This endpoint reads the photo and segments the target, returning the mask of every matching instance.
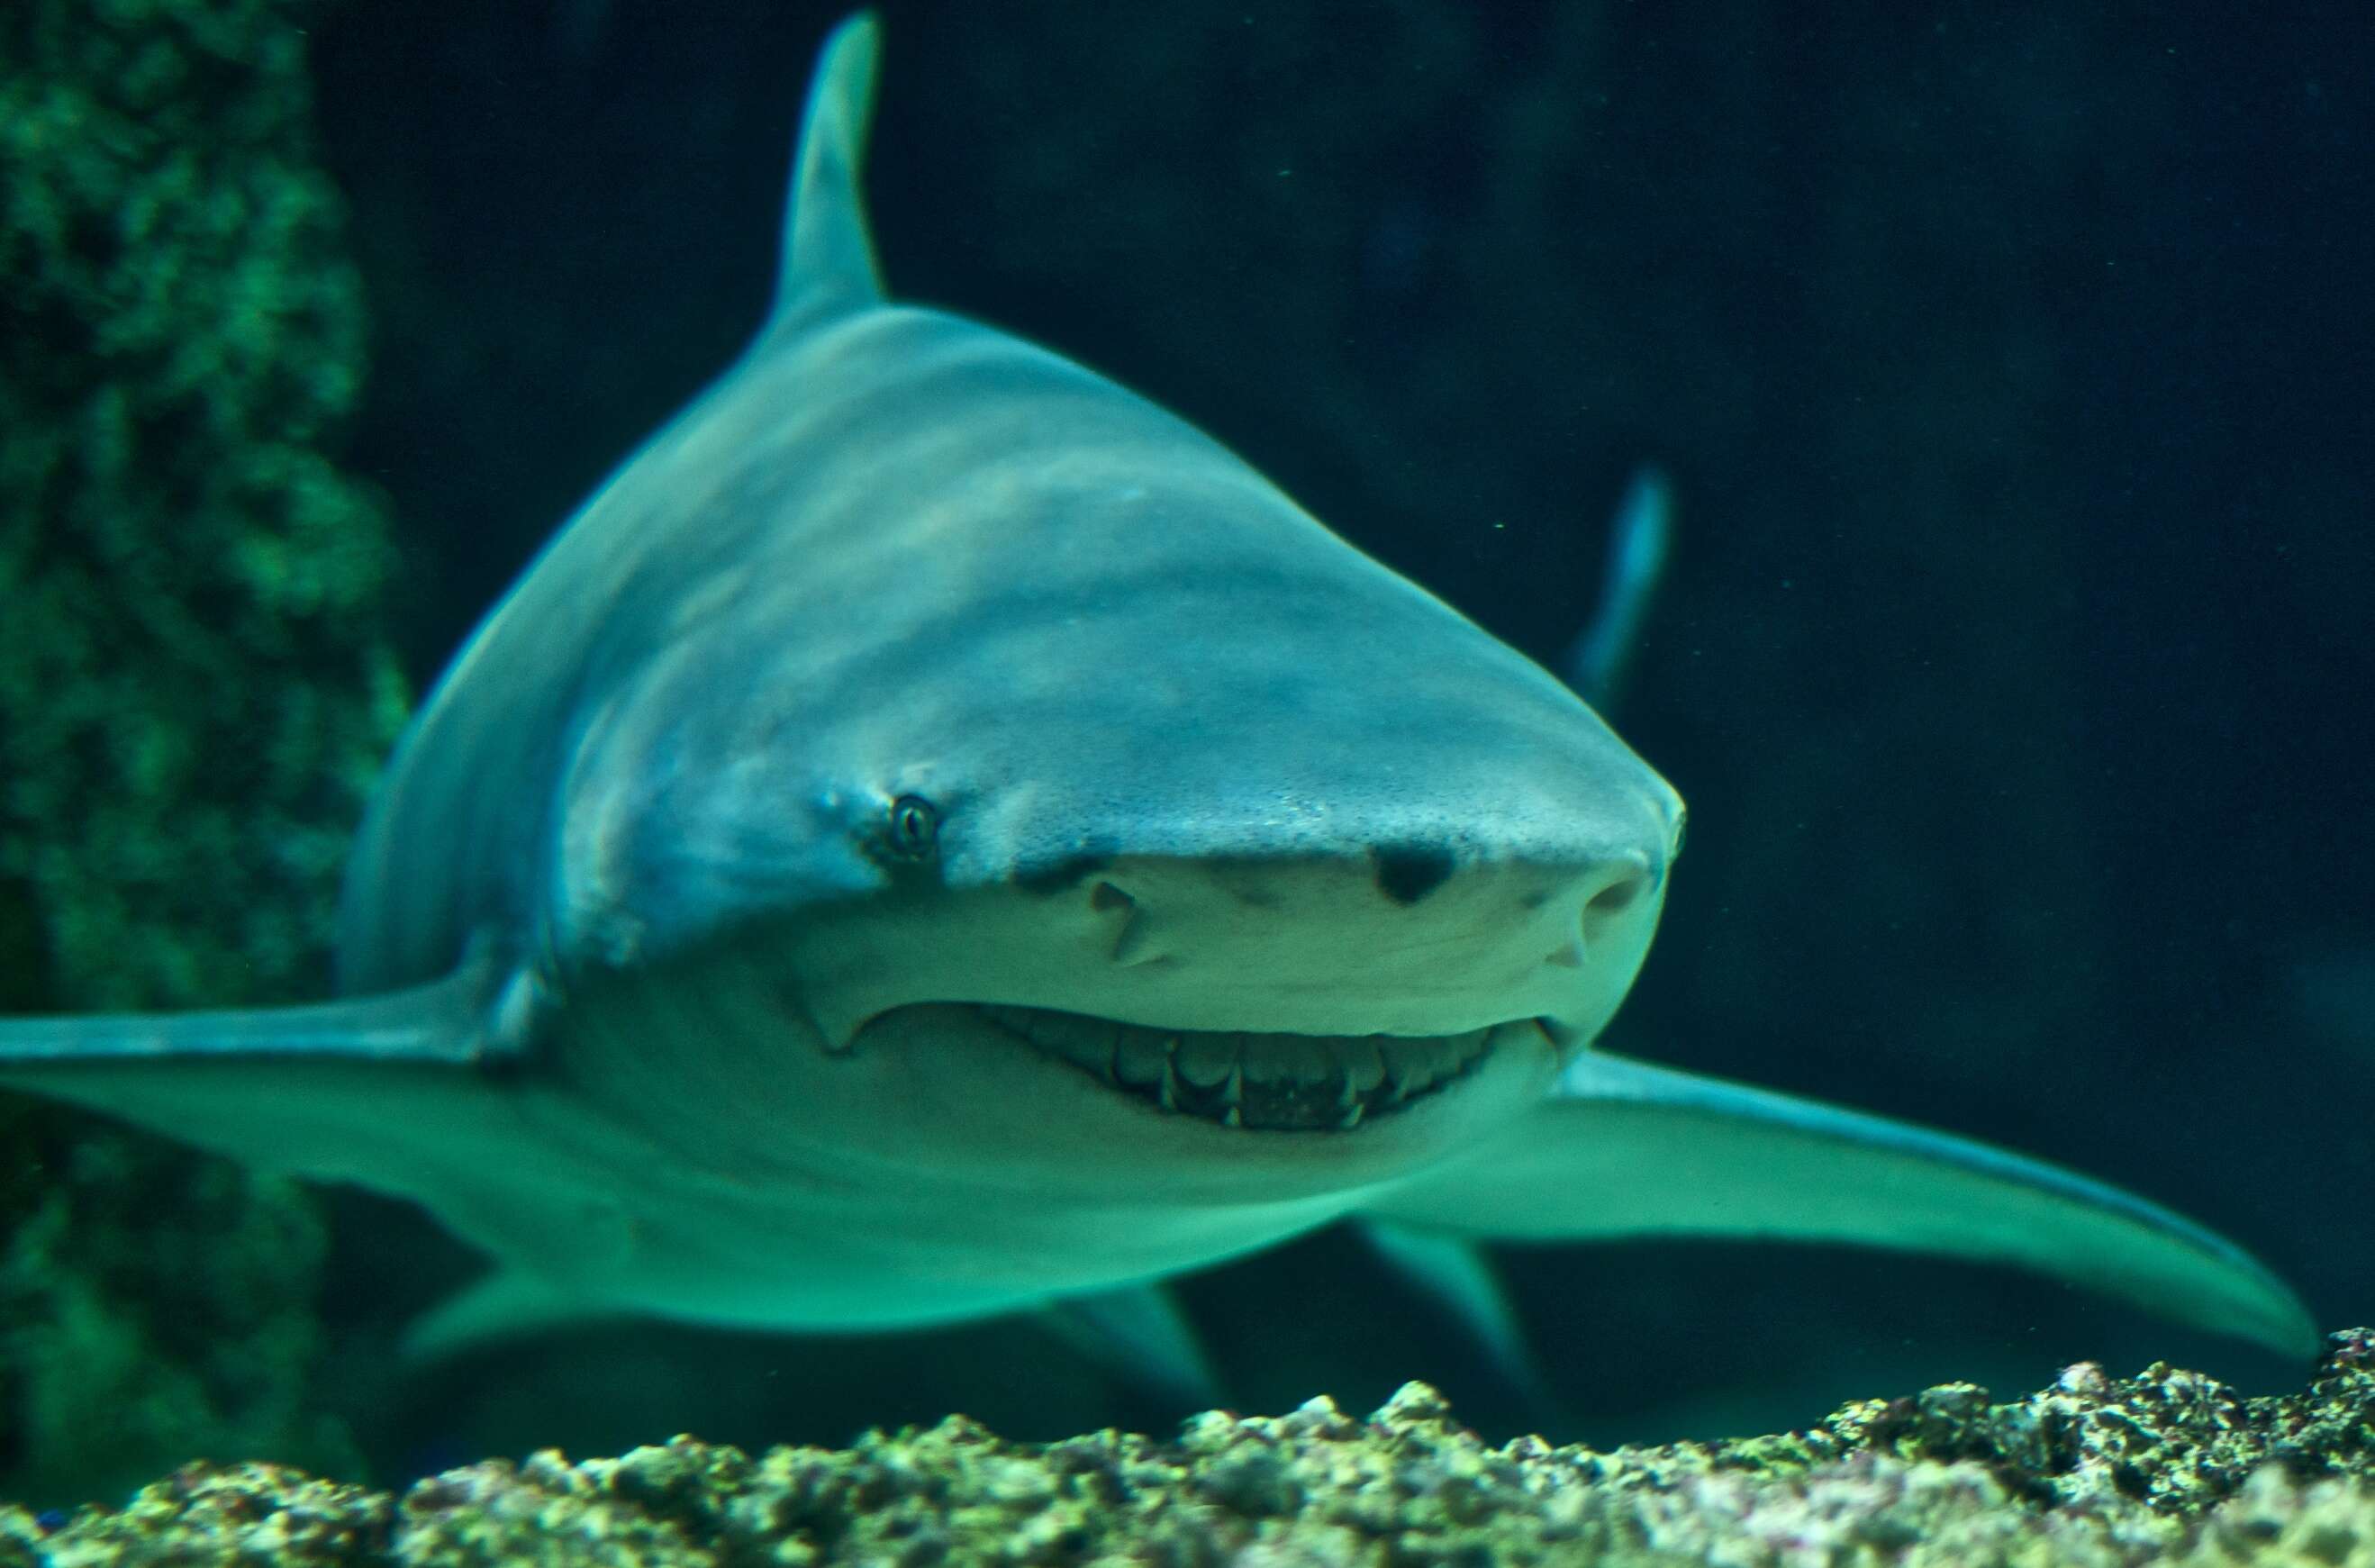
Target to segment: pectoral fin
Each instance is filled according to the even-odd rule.
[[[511,1112],[479,1068],[507,1048],[488,1039],[491,975],[475,963],[424,986],[298,1008],[171,1014],[0,1018],[0,1084],[85,1106],[263,1168],[317,1177],[351,1180],[411,1197],[422,1191],[421,1171],[443,1161],[480,1160]]]
[[[2239,1247],[2167,1208],[2055,1166],[1929,1129],[1591,1052],[1577,1060],[1533,1120],[1483,1154],[1436,1169],[1365,1206],[1371,1214],[1457,1234],[1530,1242],[1663,1234],[1847,1242],[2015,1264],[2108,1292],[2197,1326],[2250,1338],[2286,1355],[2314,1353],[2315,1324],[2292,1291]]]

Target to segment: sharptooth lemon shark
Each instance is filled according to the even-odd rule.
[[[1566,684],[1337,537],[1230,452],[1173,415],[1062,357],[974,322],[885,298],[857,179],[879,46],[862,14],[828,41],[804,116],[773,312],[743,356],[598,488],[477,630],[400,741],[354,846],[337,930],[339,1000],[278,1009],[0,1020],[0,1083],[96,1108],[246,1161],[417,1199],[498,1266],[415,1334],[430,1352],[593,1314],[821,1331],[931,1325],[1066,1302],[1153,1361],[1193,1360],[1154,1291],[1164,1278],[1347,1219],[1382,1224],[1447,1296],[1492,1304],[1459,1262],[1466,1243],[1684,1234],[1847,1241],[2022,1265],[2292,1353],[2315,1343],[2297,1298],[2240,1249],[2170,1211],[2067,1171],[1935,1132],[1628,1060],[1591,1048],[1644,961],[1683,831],[1682,800]]]

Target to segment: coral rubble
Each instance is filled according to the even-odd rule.
[[[0,1567],[211,1562],[329,1568],[503,1564],[733,1568],[746,1564],[1348,1564],[1873,1565],[2287,1565],[2375,1568],[2375,1331],[2339,1334],[2306,1393],[2248,1400],[2203,1375],[2157,1364],[2124,1380],[2083,1364],[2028,1398],[1999,1405],[1967,1384],[1846,1406],[1820,1426],[1788,1436],[1599,1452],[1524,1439],[1491,1447],[1456,1424],[1433,1391],[1412,1384],[1365,1421],[1320,1397],[1279,1419],[1203,1414],[1170,1442],[1107,1431],[1046,1444],[1009,1444],[965,1419],[863,1439],[845,1451],[781,1447],[757,1456],[686,1438],[573,1466],[556,1454],[474,1465],[418,1482],[400,1496],[327,1483],[272,1466],[189,1467],[114,1511],[91,1508],[49,1529],[20,1510],[0,1510]]]
[[[337,467],[328,451],[359,398],[365,346],[360,279],[343,251],[343,203],[312,159],[311,99],[301,23],[312,7],[281,0],[86,4],[26,0],[0,24],[0,259],[8,330],[0,336],[0,598],[8,605],[8,657],[0,663],[0,900],[37,952],[8,952],[7,996],[18,1007],[119,1008],[278,999],[320,983],[345,842],[404,706],[401,678],[381,617],[393,553],[384,501]]]

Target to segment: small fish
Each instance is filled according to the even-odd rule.
[[[1337,537],[1235,456],[1170,413],[1058,355],[973,322],[885,298],[861,209],[858,171],[879,46],[865,15],[828,41],[804,119],[774,311],[743,357],[615,472],[511,589],[432,691],[389,765],[351,858],[338,941],[342,1000],[274,1010],[0,1020],[0,1082],[100,1109],[254,1163],[413,1197],[498,1261],[487,1281],[430,1315],[413,1339],[427,1353],[593,1314],[798,1329],[900,1328],[1070,1302],[1087,1328],[1186,1378],[1196,1351],[1152,1287],[1173,1275],[1350,1218],[1385,1223],[1477,1317],[1496,1310],[1465,1243],[1688,1233],[1844,1240],[2022,1264],[2291,1352],[2314,1342],[2296,1297],[2239,1249],[2167,1210],[2072,1173],[1952,1138],[1593,1051],[1647,953],[1684,829],[1683,802],[1566,684]],[[1581,661],[1612,681],[1620,648]]]

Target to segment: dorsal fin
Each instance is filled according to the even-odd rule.
[[[786,217],[781,271],[769,332],[793,321],[805,321],[876,302],[884,297],[866,219],[860,176],[880,54],[880,26],[874,13],[863,10],[844,21],[831,35],[821,53],[805,109]]]

